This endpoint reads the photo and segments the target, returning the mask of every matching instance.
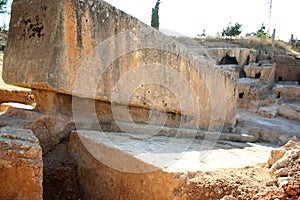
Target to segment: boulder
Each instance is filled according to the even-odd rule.
[[[0,130],[0,199],[4,200],[12,200],[10,199],[19,200],[42,200],[43,189],[42,187],[43,173],[42,150],[39,144],[38,140],[34,135],[31,130],[21,129],[10,127],[2,127]]]

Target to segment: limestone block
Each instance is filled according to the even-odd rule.
[[[300,104],[298,103],[283,103],[278,106],[278,114],[281,116],[285,117],[289,119],[300,121]]]
[[[102,41],[123,31],[134,29],[140,27],[146,27],[143,23],[121,11],[116,9],[103,1],[89,1],[55,0],[50,2],[43,0],[15,0],[12,6],[10,34],[8,40],[6,52],[4,57],[3,74],[4,81],[11,84],[31,88],[47,89],[58,91],[65,93],[72,93],[72,85],[79,69],[80,65],[91,50]]]
[[[95,1],[83,0],[79,1],[69,0],[54,0],[50,2],[43,0],[13,0],[10,32],[4,62],[3,77],[6,82],[15,85],[35,89],[37,110],[43,112],[49,112],[57,102],[56,93],[71,95],[108,102],[112,102],[126,105],[187,115],[192,119],[191,126],[198,124],[202,128],[207,128],[212,124],[219,127],[223,125],[227,127],[235,125],[236,77],[218,68],[204,55],[199,55],[165,35],[103,1]],[[199,112],[201,119],[197,119]],[[45,93],[50,91],[49,95]]]
[[[264,117],[271,118],[273,118],[277,116],[277,107],[276,105],[274,106],[263,106],[259,108],[258,113],[260,115]]]
[[[0,198],[4,200],[12,200],[10,199],[19,200],[42,200],[42,194],[43,190],[42,185],[42,173],[43,169],[42,156],[42,150],[37,139],[32,132],[32,131],[24,129],[20,129],[11,127],[4,127],[0,129],[0,194]]]
[[[239,80],[238,89],[238,93],[237,106],[241,108],[247,108],[252,109],[256,111],[258,107],[259,101],[265,94],[268,89],[268,86],[265,81],[260,80],[258,79],[242,78],[240,79]]]
[[[81,187],[83,187],[84,199],[90,200],[111,199],[111,200],[120,198],[129,199],[173,199],[174,195],[174,189],[184,182],[184,175],[165,173],[154,166],[138,159],[118,149],[108,145],[105,145],[95,138],[85,137],[83,133],[84,138],[76,133],[72,133],[70,138],[69,149],[70,154],[74,157],[78,164],[78,170]],[[86,148],[85,144],[89,144],[89,152]]]
[[[78,164],[78,169],[79,181],[83,189],[84,199],[145,199],[162,200],[181,199],[177,189],[189,188],[186,184],[195,177],[195,174],[205,172],[212,173],[220,169],[229,168],[242,168],[256,165],[267,161],[270,151],[274,148],[252,143],[240,143],[220,141],[216,143],[209,141],[200,140],[189,137],[169,137],[139,133],[132,134],[126,133],[113,133],[81,130],[71,132],[68,151],[74,157]],[[236,146],[237,148],[228,149],[228,145]],[[187,192],[195,192],[192,189]],[[252,156],[255,151],[255,157]]]

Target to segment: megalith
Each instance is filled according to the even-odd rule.
[[[152,28],[135,18],[103,1],[73,0],[14,0],[12,7],[9,37],[4,59],[3,79],[7,83],[32,89],[37,103],[36,111],[51,113],[59,112],[68,115],[72,115],[84,124],[84,120],[102,123],[129,122],[136,122],[140,124],[151,124],[217,130],[228,130],[236,124],[236,75],[231,72],[218,68],[205,52],[199,54],[175,41],[171,38]]]

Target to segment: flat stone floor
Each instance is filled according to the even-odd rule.
[[[290,140],[294,140],[298,141],[300,138],[300,122],[298,121],[288,119],[283,117],[267,118],[260,116],[256,113],[251,112],[244,109],[237,109],[237,117],[239,122],[237,125],[237,129],[245,133],[248,133],[252,135],[256,135],[259,141],[264,141],[268,143],[275,143],[280,145],[284,144]]]
[[[279,146],[262,143],[246,143],[217,140],[213,141],[208,141],[185,137],[183,138],[178,138],[162,136],[139,134],[120,133],[91,131],[85,130],[79,130],[75,132],[85,141],[93,141],[101,146],[103,145],[108,148],[112,148],[122,151],[115,151],[117,154],[122,153],[126,154],[138,159],[146,164],[154,166],[166,172],[186,172],[209,171],[213,171],[224,168],[243,168],[249,166],[253,166],[260,163],[266,163],[269,159],[271,150]],[[85,142],[85,147],[89,152],[90,145]],[[92,149],[89,153],[96,153]],[[110,156],[114,157],[114,155],[106,155]],[[109,165],[111,163],[103,163]]]

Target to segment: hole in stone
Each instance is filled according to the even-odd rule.
[[[152,92],[149,90],[148,93],[149,94]]]
[[[242,68],[239,72],[239,78],[246,78],[247,76],[246,77],[246,73]]]
[[[255,75],[255,79],[259,79],[261,77],[261,73],[256,73]]]
[[[223,58],[222,58],[221,62],[218,64],[223,65],[230,64],[234,64],[238,65],[237,59],[235,57],[231,57],[228,55],[227,55]]]
[[[283,81],[283,77],[281,76],[279,76],[278,79],[278,81]]]
[[[277,98],[280,98],[281,97],[281,93],[279,92],[278,91]]]
[[[250,59],[250,55],[248,55],[247,58],[246,65],[249,65]]]
[[[239,98],[242,99],[244,98],[244,91],[243,93],[239,93]]]

